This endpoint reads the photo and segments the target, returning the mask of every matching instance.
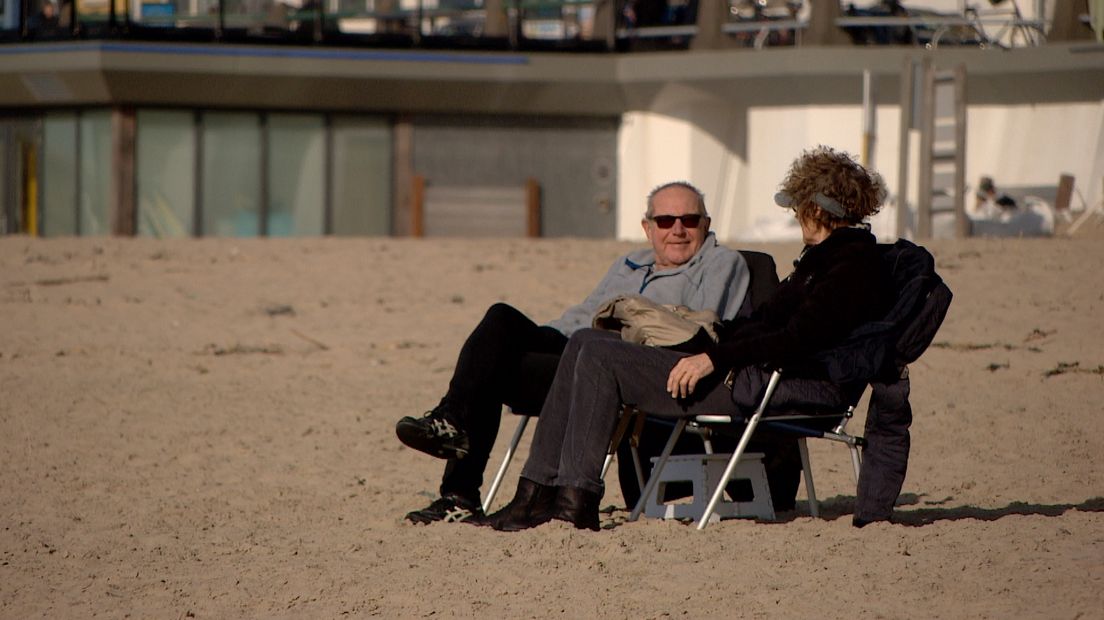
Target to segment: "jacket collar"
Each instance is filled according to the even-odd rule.
[[[804,261],[815,261],[824,256],[830,255],[839,248],[852,244],[861,243],[877,244],[876,237],[864,226],[849,226],[833,230],[825,240],[815,245],[806,245],[794,263],[795,266]]]
[[[663,271],[663,275],[671,275],[680,273],[701,262],[705,253],[718,245],[715,234],[710,231],[703,242],[702,246],[690,260],[676,268]],[[653,269],[656,262],[655,254],[653,249],[649,248],[630,253],[625,259],[625,264],[632,270],[647,268]]]

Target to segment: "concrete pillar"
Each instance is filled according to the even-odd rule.
[[[486,0],[484,5],[485,11],[484,36],[491,37],[506,37],[508,33],[508,22],[505,7],[504,0]]]
[[[843,29],[836,26],[835,21],[840,16],[840,7],[839,0],[811,0],[811,10],[808,27],[802,38],[802,44],[806,46],[818,46],[849,45],[851,40]]]
[[[402,19],[395,17],[400,9],[399,0],[377,0],[375,3],[375,11],[382,16],[377,18],[377,33],[394,34],[404,32],[405,26]]]
[[[621,0],[600,0],[594,4],[594,14],[591,38],[605,40],[607,50],[613,50],[616,46],[616,32],[620,10],[622,4]]]
[[[1053,20],[1050,29],[1047,33],[1047,42],[1055,42],[1081,40],[1090,40],[1094,38],[1094,34],[1090,26],[1080,21],[1081,15],[1088,13],[1088,0],[1063,0],[1055,4]]]
[[[710,49],[720,49],[729,47],[727,35],[723,32],[722,27],[728,20],[729,6],[727,0],[699,0],[696,24],[698,31],[691,44],[691,49],[697,50]]]

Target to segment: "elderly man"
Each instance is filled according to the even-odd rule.
[[[561,317],[542,327],[511,306],[501,303],[493,305],[462,347],[447,393],[436,407],[421,417],[404,417],[396,424],[397,435],[404,445],[448,461],[440,489],[441,497],[425,508],[408,513],[406,519],[416,523],[439,521],[457,522],[483,518],[479,492],[485,468],[498,431],[503,403],[524,412],[539,412],[554,377],[558,361],[572,333],[589,325],[600,304],[619,294],[639,294],[661,304],[685,305],[695,310],[714,310],[721,319],[732,319],[741,307],[749,282],[747,266],[738,252],[719,246],[710,229],[702,192],[686,182],[669,182],[650,192],[642,225],[652,248],[634,251],[616,260],[600,283],[582,303],[567,309]]]

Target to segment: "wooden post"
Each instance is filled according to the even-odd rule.
[[[424,236],[424,211],[425,177],[416,173],[413,177],[411,196],[411,236],[420,238]]]
[[[1067,212],[1071,205],[1074,186],[1074,177],[1069,174],[1062,174],[1059,179],[1054,206],[1056,212],[1061,213]]]
[[[22,143],[21,151],[23,167],[23,179],[22,183],[24,194],[24,203],[22,211],[22,231],[33,237],[40,236],[41,232],[40,220],[41,214],[40,208],[41,204],[39,188],[39,162],[40,154],[33,143]]]
[[[527,178],[526,183],[527,230],[527,236],[532,238],[541,237],[541,199],[539,182],[533,178]]]
[[[414,128],[409,115],[399,115],[394,121],[392,131],[392,187],[394,191],[391,208],[391,234],[398,236],[412,234],[409,225],[413,219],[411,189],[414,183],[413,178],[414,173],[413,152]]]
[[[115,108],[112,112],[112,175],[111,196],[109,220],[112,234],[117,235],[133,236],[136,231],[135,144],[136,130],[136,114],[134,108]]]

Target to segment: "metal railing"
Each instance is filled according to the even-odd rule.
[[[948,15],[924,15],[903,17],[844,16],[836,19],[836,25],[844,29],[877,28],[906,28],[912,33],[915,43],[929,47],[937,47],[947,38],[949,43],[993,47],[1037,46],[1045,42],[1046,21],[1033,19]],[[996,33],[990,33],[990,27],[999,27]]]
[[[0,0],[19,12],[17,21],[8,13],[3,39],[10,42],[83,38],[121,38],[224,41],[253,40],[307,44],[362,44],[387,46],[488,47],[500,49],[522,49],[541,44],[559,44],[560,49],[631,50],[635,44],[646,42],[686,45],[699,34],[699,25],[692,23],[629,28],[622,13],[625,0],[501,0],[495,21],[505,20],[506,28],[489,34],[487,0],[442,5],[438,0],[287,0],[301,4],[297,7],[272,0],[176,0],[172,2],[133,0],[122,1],[64,0],[52,17],[29,11],[39,0]],[[1023,19],[1018,12],[997,14],[970,9],[965,14],[843,15],[834,24],[850,34],[856,43],[895,43],[927,46],[966,45],[1003,48],[1044,44],[1047,23],[1040,19]],[[729,20],[719,26],[727,47],[799,46],[810,22],[791,13],[744,16],[732,5]],[[600,8],[613,23],[601,33],[594,19]],[[892,31],[906,36],[885,37]]]

